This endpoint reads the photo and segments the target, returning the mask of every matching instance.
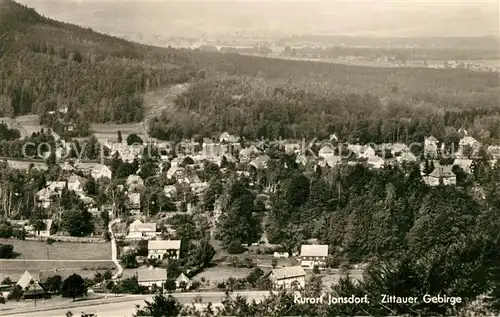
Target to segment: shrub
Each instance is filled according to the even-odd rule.
[[[52,238],[48,238],[46,241],[47,244],[50,245],[52,245],[55,241],[56,243],[56,240]]]
[[[227,252],[230,254],[240,254],[246,251],[246,248],[241,245],[240,243],[236,242],[231,242],[227,247]]]

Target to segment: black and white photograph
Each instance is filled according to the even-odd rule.
[[[463,317],[500,316],[500,67],[500,0],[218,0],[0,0],[0,317],[207,317],[458,316]]]

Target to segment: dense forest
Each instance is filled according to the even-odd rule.
[[[210,135],[219,131],[226,131],[249,138],[323,138],[335,133],[344,140],[364,142],[421,142],[424,136],[431,134],[439,138],[453,136],[458,128],[466,128],[486,141],[499,138],[499,86],[498,76],[494,74],[471,72],[463,70],[401,69],[368,68],[316,63],[279,60],[245,56],[205,53],[213,56],[209,64],[203,64],[204,68],[217,70],[224,73],[196,80],[187,92],[178,98],[176,115],[166,114],[151,123],[151,131],[154,136],[165,139]]]

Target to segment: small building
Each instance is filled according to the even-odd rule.
[[[142,178],[138,175],[129,175],[126,180],[126,185],[129,191],[135,190],[135,189],[139,190],[143,188],[144,184],[144,182]]]
[[[328,256],[328,245],[302,245],[300,255],[301,262],[301,266],[311,269],[316,265],[321,268],[326,267],[326,260]]]
[[[44,222],[45,228],[42,230],[36,230],[30,225],[25,227],[25,229],[30,235],[42,237],[48,237],[51,235],[50,232],[52,226],[53,220],[51,219],[43,219],[43,224]]]
[[[471,173],[472,171],[472,167],[473,161],[469,159],[455,159],[452,165],[455,166],[455,165],[459,167],[466,173]]]
[[[241,149],[239,152],[239,158],[241,162],[250,162],[254,157],[258,156],[261,152],[262,151],[258,150],[256,146],[252,145],[251,145],[246,148]]]
[[[148,243],[148,259],[172,259],[174,260],[179,259],[180,256],[181,240],[149,240]]]
[[[452,166],[442,166],[440,165],[435,167],[435,168],[428,176],[424,176],[423,179],[426,184],[430,186],[438,186],[442,180],[443,185],[456,185],[456,176],[453,172],[452,170]]]
[[[438,139],[433,136],[430,136],[424,139],[424,154],[427,155],[431,156],[435,156],[437,155],[438,147]]]
[[[181,273],[177,278],[175,282],[176,284],[176,288],[179,289],[190,289],[192,285],[192,281],[183,273]]]
[[[154,284],[158,287],[162,287],[167,280],[167,269],[154,268],[150,267],[152,268],[137,270],[137,278],[139,286],[151,288]]]
[[[417,160],[417,159],[413,153],[409,152],[404,152],[399,156],[398,156],[396,160],[397,160],[400,164],[404,162],[416,162]]]
[[[280,252],[276,251],[273,253],[273,257],[276,258],[287,258],[289,257],[289,253],[287,252]]]
[[[92,177],[96,180],[101,180],[99,179],[104,178],[111,179],[112,173],[110,169],[105,165],[101,164],[97,164],[91,169],[90,173]]]
[[[257,169],[263,169],[267,168],[267,164],[270,158],[269,156],[264,154],[265,155],[261,155],[253,160],[253,161],[249,163],[249,165],[254,167]]]
[[[318,155],[318,156],[326,159],[327,158],[335,155],[335,152],[330,145],[325,145],[319,150]]]
[[[75,193],[80,194],[84,192],[84,186],[86,182],[86,179],[82,177],[75,175],[71,175],[68,179],[67,184],[68,190],[74,191]]]
[[[136,239],[151,238],[156,236],[156,227],[157,227],[156,223],[143,223],[139,220],[135,220],[134,222],[130,224],[129,228],[129,232],[127,238],[132,239]]]
[[[367,164],[371,166],[372,168],[379,169],[384,167],[385,163],[384,159],[378,156],[374,156],[369,156],[367,159]]]
[[[305,283],[306,273],[302,267],[303,266],[295,266],[291,267],[285,267],[272,270],[268,276],[272,284],[274,289],[286,289],[297,288],[301,289],[305,287]]]
[[[175,186],[173,185],[166,185],[163,190],[163,193],[164,191],[166,197],[171,198],[172,198],[177,194],[177,190]]]

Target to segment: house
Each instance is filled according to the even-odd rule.
[[[51,235],[50,232],[52,226],[53,220],[51,219],[43,219],[43,224],[44,222],[45,228],[42,230],[36,230],[30,225],[26,226],[25,229],[30,235],[44,237],[48,237]]]
[[[305,166],[307,164],[308,160],[306,156],[301,154],[297,155],[295,162],[296,164],[300,164]]]
[[[129,175],[126,180],[126,185],[129,191],[132,190],[136,189],[140,189],[144,186],[144,182],[142,178],[138,175]]]
[[[182,178],[184,175],[185,169],[181,167],[173,166],[172,167],[171,166],[167,172],[167,175],[166,175],[169,180],[178,179],[182,179]]]
[[[110,169],[105,165],[101,164],[96,164],[91,170],[90,175],[96,180],[103,178],[111,179],[112,173]]]
[[[249,165],[254,167],[257,169],[263,169],[267,168],[267,162],[268,162],[270,158],[269,156],[264,154],[265,155],[261,155],[253,160],[253,161],[249,163]]]
[[[284,146],[284,149],[285,153],[298,153],[301,151],[301,147],[300,143],[294,142],[286,142]]]
[[[339,156],[330,156],[325,158],[326,164],[327,166],[332,167],[333,167],[341,163],[341,157]]]
[[[128,205],[130,209],[136,210],[140,210],[141,204],[141,196],[139,192],[129,192],[127,196],[128,200]]]
[[[239,141],[239,137],[232,135],[231,135],[227,132],[223,132],[219,137],[219,142],[222,143],[235,143]]]
[[[360,149],[359,156],[361,158],[369,158],[374,157],[376,153],[375,151],[372,147],[368,145],[369,146],[364,146]]]
[[[75,175],[73,175],[69,177],[67,183],[68,190],[74,191],[75,193],[79,194],[84,192],[84,185],[86,182],[86,180],[82,177]]]
[[[176,288],[179,289],[190,289],[192,285],[192,281],[183,273],[181,273],[177,278],[175,282],[176,284]]]
[[[191,183],[190,186],[192,193],[196,195],[201,195],[208,189],[209,185],[209,183],[207,182],[199,182],[195,183]]]
[[[466,173],[471,173],[472,171],[472,167],[473,161],[469,159],[455,159],[452,165],[455,166],[455,165],[459,167]]]
[[[170,259],[179,259],[180,255],[181,240],[148,240],[148,259],[163,259],[165,258]]]
[[[417,159],[413,153],[409,152],[403,152],[401,155],[396,158],[396,159],[399,163],[408,162],[416,162],[417,160]]]
[[[500,157],[500,146],[488,146],[487,150],[486,150],[489,155],[494,159],[499,159]]]
[[[438,147],[438,143],[439,141],[434,136],[430,136],[424,139],[424,154],[427,155],[431,156],[435,156],[437,155]]]
[[[139,286],[151,288],[154,284],[158,287],[162,287],[167,280],[167,273],[166,269],[154,268],[152,267],[147,269],[137,270],[137,278]]]
[[[330,145],[325,145],[319,150],[318,155],[320,157],[325,158],[336,155],[335,154],[335,152]]]
[[[129,228],[129,232],[127,238],[132,239],[136,239],[151,238],[156,236],[156,223],[143,223],[139,220],[136,220],[130,224]]]
[[[40,190],[39,190],[36,195],[39,206],[43,208],[49,208],[51,204],[53,197],[54,194],[53,193],[49,188],[44,188]]]
[[[285,267],[272,270],[268,276],[272,284],[274,289],[305,288],[305,281],[306,273],[302,267],[303,266],[294,266],[292,267]]]
[[[239,158],[241,162],[248,162],[261,153],[261,151],[257,149],[258,148],[253,145],[250,145],[249,147],[242,149],[239,152]]]
[[[328,245],[302,245],[300,254],[301,264],[302,267],[306,267],[311,269],[315,266],[324,267],[326,266],[326,260],[328,256]]]
[[[26,299],[31,298],[35,298],[46,297],[47,293],[36,279],[26,270],[16,284],[16,286],[19,286],[23,292],[22,297]]]
[[[13,169],[20,170],[28,170],[32,168],[42,171],[42,170],[46,170],[49,168],[48,167],[45,162],[34,162],[26,161],[6,160],[8,167]]]
[[[385,163],[384,159],[378,156],[374,156],[376,155],[372,156],[369,156],[367,159],[367,164],[376,169],[379,169],[384,167]]]
[[[172,198],[177,194],[177,190],[175,186],[173,185],[166,185],[163,190],[163,191],[168,198]]]
[[[435,167],[435,169],[428,176],[424,176],[423,179],[426,184],[430,186],[438,186],[442,180],[444,186],[445,185],[456,185],[456,176],[452,171],[452,166],[443,166],[439,165]]]
[[[289,257],[289,253],[287,252],[280,252],[276,251],[273,253],[273,257],[276,258],[287,258]]]
[[[480,149],[481,145],[481,143],[474,138],[470,136],[466,136],[459,140],[459,151],[462,155],[467,154],[463,152],[466,147],[469,147],[472,151],[473,152],[469,154],[475,154]]]
[[[390,148],[391,154],[394,156],[398,156],[408,152],[410,150],[406,144],[402,143],[395,143],[390,146]]]

